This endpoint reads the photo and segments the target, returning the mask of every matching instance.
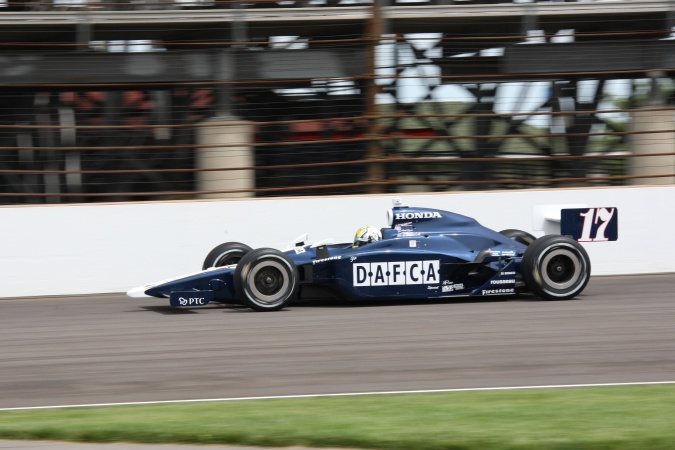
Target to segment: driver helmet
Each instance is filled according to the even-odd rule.
[[[365,244],[378,241],[382,239],[382,235],[380,230],[373,226],[368,225],[362,227],[357,230],[354,240],[354,248],[359,247]]]

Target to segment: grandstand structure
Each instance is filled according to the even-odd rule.
[[[675,140],[673,75],[675,71],[675,0],[546,1],[374,0],[251,1],[211,0],[162,1],[35,0],[0,2],[0,204],[27,204],[180,199],[244,196],[333,195],[367,193],[675,183]]]

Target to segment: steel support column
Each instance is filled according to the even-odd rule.
[[[380,124],[376,117],[378,113],[376,98],[379,88],[376,82],[377,74],[377,62],[376,58],[377,48],[381,38],[383,29],[382,0],[374,0],[372,6],[372,14],[369,21],[367,31],[368,46],[366,90],[365,102],[366,106],[366,113],[369,117],[368,134],[371,139],[368,144],[367,153],[368,166],[367,177],[369,182],[373,184],[369,187],[369,194],[376,194],[384,192],[383,186],[379,183],[385,180],[384,164],[381,160],[383,156],[383,148],[381,143],[378,138],[380,134]]]

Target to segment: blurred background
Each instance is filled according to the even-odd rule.
[[[152,0],[4,0],[0,2],[0,205],[49,204],[213,198],[361,194],[633,185],[675,184],[675,1],[624,1],[312,0],[308,1]]]

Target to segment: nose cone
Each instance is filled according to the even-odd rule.
[[[151,297],[145,293],[148,289],[152,287],[152,285],[145,285],[141,286],[135,287],[129,290],[126,294],[129,297],[136,298],[140,298]]]

